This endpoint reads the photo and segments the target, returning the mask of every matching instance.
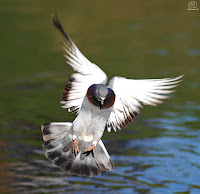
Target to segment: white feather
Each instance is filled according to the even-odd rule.
[[[121,77],[113,77],[110,81],[108,87],[112,89],[116,95],[115,100],[111,114],[108,116],[107,129],[110,132],[112,127],[115,130],[123,128],[132,121],[137,114],[140,114],[140,110],[143,106],[141,105],[148,105],[155,106],[158,104],[162,103],[162,100],[168,98],[167,94],[174,92],[173,88],[177,86],[183,76],[180,76],[175,78],[155,79],[142,79],[140,80],[128,79]],[[83,103],[88,88],[93,84],[106,84],[107,80],[106,74],[96,65],[90,62],[80,51],[72,41],[66,33],[61,30],[64,35],[66,39],[64,43],[64,49],[65,53],[64,55],[66,59],[68,64],[73,68],[73,70],[79,72],[73,74],[68,81],[69,83],[64,91],[63,97],[61,101],[61,106],[68,109],[68,111],[79,111],[78,113],[80,114],[80,109]]]
[[[140,80],[128,79],[121,77],[115,77],[111,79],[108,86],[115,92],[116,98],[114,105],[113,110],[108,120],[107,127],[108,131],[111,131],[111,126],[116,132],[117,128],[119,130],[124,127],[133,120],[135,115],[140,113],[139,109],[143,106],[140,104],[155,106],[158,104],[162,103],[162,100],[170,97],[165,95],[173,92],[174,91],[169,89],[175,88],[180,81],[183,76],[180,76],[175,78],[155,79],[146,79]]]
[[[74,78],[73,83],[72,81],[72,86],[68,93],[68,97],[67,100],[61,100],[61,105],[63,108],[67,108],[71,112],[70,108],[73,107],[77,107],[79,110],[83,102],[84,97],[86,94],[88,88],[93,84],[99,84],[101,83],[106,84],[107,80],[107,77],[105,73],[96,65],[90,62],[79,50],[73,42],[69,39],[71,41],[65,40],[68,42],[64,42],[64,49],[65,53],[64,55],[67,60],[66,62],[73,68],[73,70],[79,72],[74,74],[70,77]]]

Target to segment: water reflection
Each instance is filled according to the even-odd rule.
[[[19,144],[10,145],[11,148],[8,154],[12,156],[11,158],[17,158],[21,161],[11,162],[9,166],[9,170],[12,175],[5,175],[8,177],[14,177],[13,182],[9,183],[10,188],[16,189],[19,193],[29,191],[30,193],[51,192],[79,191],[86,192],[112,192],[113,190],[122,192],[137,192],[146,193],[151,192],[155,193],[178,192],[195,191],[199,188],[200,174],[200,167],[199,163],[200,157],[200,146],[199,141],[200,137],[200,133],[197,129],[193,129],[187,126],[198,121],[198,119],[189,115],[175,112],[163,112],[162,118],[156,118],[148,119],[147,125],[149,125],[149,129],[156,130],[162,129],[162,134],[156,137],[151,138],[147,137],[133,139],[105,141],[108,149],[111,154],[112,159],[115,164],[115,169],[109,173],[103,173],[101,176],[92,178],[85,178],[68,175],[45,159],[43,150],[37,147],[27,145],[23,147]],[[129,131],[128,136],[134,134],[134,131]],[[14,151],[14,147],[17,152],[13,153],[10,151]]]
[[[199,56],[200,54],[200,50],[198,49],[192,49],[188,50],[187,54],[190,56]]]

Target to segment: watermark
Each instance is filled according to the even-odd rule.
[[[199,10],[198,6],[196,1],[192,0],[194,1],[190,1],[188,2],[188,6],[187,10],[193,10],[191,11]]]

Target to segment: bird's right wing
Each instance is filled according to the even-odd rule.
[[[72,41],[63,28],[60,22],[56,16],[52,15],[52,21],[53,23],[62,34],[65,38],[64,45],[64,49],[65,53],[64,55],[67,60],[66,62],[73,68],[73,70],[78,72],[71,75],[69,79],[67,81],[65,89],[63,90],[61,102],[61,107],[64,108],[68,109],[69,112],[77,112],[80,108],[82,104],[84,97],[85,96],[90,85],[95,84],[106,84],[107,80],[107,76],[106,75],[98,66],[93,63],[92,63],[83,55]]]

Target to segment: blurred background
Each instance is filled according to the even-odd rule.
[[[155,0],[151,1],[127,0],[76,1],[60,0],[54,1],[0,0],[0,51],[1,55],[0,60],[0,193],[64,193],[68,192],[75,193],[173,193],[200,193],[200,127],[199,123],[200,113],[200,43],[199,39],[200,29],[200,10],[193,11],[187,10],[189,1],[165,1]],[[43,142],[40,127],[42,123],[57,121],[73,121],[75,116],[60,107],[59,103],[67,78],[73,71],[65,62],[62,49],[61,36],[51,22],[51,13],[56,13],[70,36],[76,45],[89,60],[95,63],[107,73],[109,79],[116,75],[137,79],[174,77],[184,74],[184,80],[175,93],[163,104],[156,107],[145,107],[141,116],[137,117],[133,123],[120,132],[104,133],[103,140],[110,154],[115,166],[114,170],[93,178],[85,178],[69,175],[53,165],[45,158],[42,146]],[[196,0],[197,6],[200,9],[200,2]]]

